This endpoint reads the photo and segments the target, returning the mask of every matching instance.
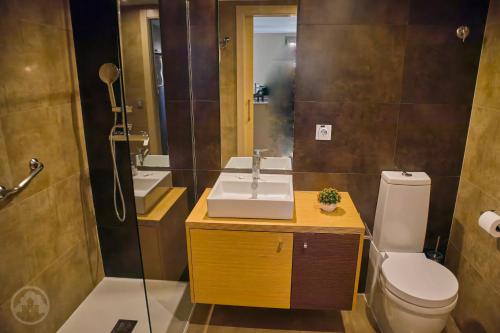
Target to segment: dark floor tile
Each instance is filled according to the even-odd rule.
[[[408,17],[408,0],[393,0],[383,1],[361,0],[354,1],[352,0],[300,0],[299,24],[406,24]]]
[[[295,123],[301,126],[295,126],[294,141],[294,170],[308,172],[355,173],[373,173],[378,174],[382,170],[394,168],[393,157],[394,157],[396,129],[399,105],[393,104],[335,103],[297,102],[295,106]],[[333,133],[331,141],[315,141],[315,124],[333,124]]]
[[[200,303],[196,304],[190,317],[189,322],[191,324],[204,325],[208,322],[210,317],[210,313],[212,305]]]
[[[482,27],[472,26],[471,34],[465,43],[455,36],[456,25],[438,26],[415,26],[410,25],[408,29],[402,93],[402,99],[403,103],[454,104],[471,104],[473,96],[481,49],[483,32]]]
[[[424,171],[432,175],[458,176],[460,173],[464,152],[470,114],[470,106],[446,105],[413,105],[403,104],[401,108],[398,126],[396,157],[397,166],[406,170]]]
[[[406,27],[402,26],[362,25],[299,25],[298,38],[297,61],[296,101],[365,102],[388,103],[399,102],[402,78]]]
[[[279,309],[257,308],[222,306],[216,305],[214,309],[210,325],[224,327],[224,326],[233,327],[265,329],[274,329],[296,331],[340,332],[345,331],[341,316],[339,311],[327,310],[299,310]]]

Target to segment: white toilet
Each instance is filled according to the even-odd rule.
[[[428,175],[422,172],[403,173],[399,171],[383,171],[381,179],[374,228],[373,239],[370,246],[366,296],[369,305],[380,328],[383,333],[440,333],[446,325],[450,313],[457,303],[458,282],[454,275],[445,267],[433,261],[427,259],[423,253],[423,249],[428,215],[431,181]]]

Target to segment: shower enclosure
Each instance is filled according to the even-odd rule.
[[[193,172],[179,171],[179,161],[185,156],[192,160],[191,146],[169,141],[167,128],[172,96],[165,84],[169,79],[163,66],[169,57],[163,42],[166,38],[160,23],[166,18],[161,9],[168,9],[169,4],[129,0],[126,7],[124,1],[108,0],[24,1],[0,1],[0,72],[3,80],[0,86],[0,211],[1,262],[0,275],[0,332],[182,332],[191,312],[183,222],[193,204],[194,192]],[[141,207],[141,190],[159,175],[165,178],[158,182],[169,186],[155,200],[168,198],[172,203],[157,222],[152,217],[156,205]],[[190,135],[191,123],[177,124],[173,127]],[[185,34],[174,42],[186,43]],[[133,86],[138,78],[142,80],[139,86]]]

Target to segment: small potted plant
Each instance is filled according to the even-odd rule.
[[[337,206],[337,204],[341,202],[341,196],[337,190],[333,188],[324,188],[318,195],[318,202],[320,203],[322,211],[331,212],[335,210]]]

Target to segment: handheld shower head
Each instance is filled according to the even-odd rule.
[[[99,77],[107,86],[112,108],[116,108],[116,101],[113,89],[113,83],[119,78],[120,74],[120,70],[117,66],[112,63],[105,63],[100,66],[99,71]]]

